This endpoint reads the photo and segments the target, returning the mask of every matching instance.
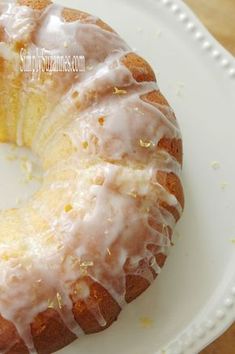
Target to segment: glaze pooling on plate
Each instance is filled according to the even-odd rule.
[[[89,287],[83,278],[89,277],[103,286],[121,307],[125,304],[126,274],[139,275],[151,282],[160,270],[152,251],[165,255],[171,244],[170,238],[175,222],[174,214],[161,205],[165,203],[181,215],[182,207],[176,197],[160,184],[157,177],[159,172],[173,173],[180,178],[181,167],[179,162],[165,150],[158,147],[162,138],[181,140],[181,136],[173,111],[166,105],[148,103],[144,98],[148,93],[158,89],[155,82],[137,82],[121,60],[131,50],[117,34],[98,27],[96,17],[90,17],[90,24],[77,21],[69,23],[62,18],[63,8],[57,5],[51,5],[41,12],[12,2],[0,4],[0,27],[5,28],[6,38],[0,45],[0,57],[8,61],[14,75],[19,76],[19,58],[13,48],[15,43],[19,42],[32,52],[37,48],[44,48],[49,55],[84,55],[88,69],[85,73],[62,73],[49,76],[43,75],[39,80],[28,73],[23,75],[23,87],[20,93],[20,117],[10,109],[6,114],[7,127],[4,121],[0,123],[0,130],[12,128],[7,139],[31,147],[41,160],[45,171],[41,189],[20,209],[3,211],[0,215],[0,289],[0,313],[6,319],[13,322],[31,353],[35,351],[30,332],[30,324],[38,314],[51,307],[57,310],[67,327],[79,337],[83,332],[75,320],[72,312],[73,302],[79,299],[86,301],[89,295]],[[25,118],[29,113],[25,108],[33,95],[39,95],[46,103],[34,121]],[[98,305],[89,309],[101,326],[106,326],[105,322]],[[145,267],[141,274],[139,266],[142,261],[153,268]]]

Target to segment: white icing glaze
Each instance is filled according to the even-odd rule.
[[[6,33],[10,40],[26,40],[34,29],[35,29],[36,25],[35,21],[39,12],[33,10],[29,7],[21,6],[17,6],[12,2],[0,3],[0,23],[4,28]]]
[[[38,314],[48,309],[48,300],[58,312],[68,328],[79,337],[83,332],[74,319],[70,294],[75,282],[79,281],[75,299],[88,302],[90,291],[83,276],[88,276],[106,289],[121,307],[125,304],[126,286],[126,275],[139,275],[151,282],[154,277],[149,265],[157,274],[161,270],[148,246],[153,245],[160,253],[166,254],[170,244],[169,228],[173,230],[175,220],[172,214],[159,204],[164,202],[173,207],[181,214],[182,208],[178,200],[159,184],[157,177],[158,172],[172,172],[179,176],[181,169],[180,164],[167,152],[158,148],[161,138],[180,139],[180,133],[172,111],[169,107],[145,102],[142,97],[154,90],[158,90],[156,83],[137,83],[121,59],[131,50],[117,34],[102,29],[96,25],[97,18],[89,16],[89,23],[73,22],[68,24],[62,19],[62,7],[53,4],[41,12],[11,3],[0,4],[0,22],[7,34],[6,44],[0,46],[0,57],[10,60],[10,43],[19,40],[27,41],[29,49],[44,48],[49,55],[85,55],[87,67],[93,68],[77,76],[73,73],[53,74],[42,83],[25,73],[21,96],[22,107],[17,123],[17,144],[25,144],[26,111],[27,95],[31,92],[35,92],[51,101],[38,125],[31,147],[40,157],[46,169],[41,190],[21,209],[0,213],[0,288],[8,290],[0,293],[0,312],[3,317],[13,322],[31,352],[35,352],[30,332],[30,324]],[[98,305],[93,301],[89,309],[101,327],[107,325]],[[1,50],[6,45],[8,50]]]

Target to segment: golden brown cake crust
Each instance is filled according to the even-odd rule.
[[[71,295],[74,304],[73,309],[74,317],[84,332],[88,334],[100,331],[110,326],[116,319],[121,310],[119,306],[107,291],[99,284],[88,278],[84,278],[90,288],[90,296],[86,303],[80,300],[76,302]],[[68,330],[62,321],[58,313],[54,309],[50,309],[38,315],[31,326],[31,330],[35,346],[39,354],[48,354],[56,351],[72,342],[76,337]],[[0,326],[1,330],[0,343],[0,351],[6,349],[11,342],[13,345],[7,352],[7,354],[24,354],[28,353],[27,348],[17,333],[13,324],[0,317]],[[137,82],[156,80],[154,72],[147,62],[134,53],[130,53],[122,59],[123,64],[132,72],[133,76]],[[174,194],[183,208],[184,200],[182,185],[178,177],[171,173],[159,172],[157,177],[160,184],[173,194]],[[126,275],[126,301],[129,303],[144,291],[149,285],[147,280],[139,276]],[[177,159],[182,165],[182,140],[161,139],[158,148],[165,150]],[[66,21],[70,22],[79,20],[85,22],[89,22],[89,15],[83,12],[66,8],[63,12],[63,16]],[[101,327],[89,310],[89,305],[98,301],[101,312],[107,323],[106,327]],[[52,3],[48,0],[18,0],[18,4],[28,6],[34,9],[41,10]],[[141,98],[150,103],[156,103],[169,105],[167,101],[159,91],[154,91]],[[177,220],[179,217],[177,210],[162,202],[162,206],[169,210]],[[159,264],[163,267],[166,257],[164,255],[156,253],[156,258]],[[102,21],[98,20],[97,25],[106,30],[113,31],[110,27]],[[151,268],[154,278],[156,275]],[[147,267],[143,263],[140,267]],[[173,230],[169,230],[170,236]],[[0,37],[2,32],[0,28]]]
[[[38,10],[42,10],[52,3],[50,0],[17,0],[18,3],[23,6],[27,6],[32,8],[33,9]]]

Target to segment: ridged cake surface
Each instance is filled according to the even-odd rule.
[[[20,208],[2,211],[0,217],[0,352],[9,354],[42,353],[52,353],[84,334],[93,333],[106,328],[116,319],[123,306],[144,291],[155,278],[164,264],[171,241],[174,225],[181,215],[184,203],[180,174],[182,165],[182,143],[180,131],[173,111],[159,90],[152,68],[141,58],[107,25],[96,17],[82,12],[61,7],[46,0],[0,1],[0,141],[28,147],[40,158],[44,170],[42,186],[39,191]],[[22,48],[33,53],[37,48],[44,49],[47,55],[73,56],[78,54],[84,56],[86,61],[86,72],[42,72],[38,75],[20,70]]]

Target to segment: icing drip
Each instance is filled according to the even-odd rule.
[[[0,3],[0,23],[4,28],[6,33],[10,40],[16,41],[21,40],[27,40],[35,28],[36,24],[35,20],[36,20],[38,13],[30,8],[23,6],[16,6],[14,2]]]
[[[149,246],[154,247],[158,254],[166,254],[171,244],[169,230],[173,230],[175,223],[174,215],[161,206],[163,201],[181,214],[182,207],[176,197],[168,192],[157,180],[158,172],[171,172],[180,177],[181,165],[166,151],[158,146],[162,138],[180,139],[181,135],[172,110],[166,106],[147,102],[143,99],[148,93],[159,90],[155,82],[137,82],[122,62],[122,58],[130,52],[130,48],[118,35],[100,28],[95,17],[89,16],[89,23],[74,22],[66,23],[62,16],[62,7],[52,4],[42,11],[34,11],[29,8],[11,3],[0,4],[0,26],[4,27],[8,37],[6,42],[25,41],[29,49],[44,48],[47,55],[85,55],[87,71],[78,75],[71,73],[51,74],[49,78],[44,75],[37,80],[28,73],[24,74],[21,94],[22,108],[17,119],[17,145],[25,144],[27,126],[31,127],[35,112],[27,111],[29,94],[34,94],[48,104],[38,119],[31,143],[33,149],[40,157],[45,168],[42,188],[23,208],[0,213],[0,289],[8,289],[0,292],[0,314],[13,323],[31,353],[35,351],[30,331],[30,325],[38,314],[50,308],[56,309],[69,330],[78,336],[82,335],[83,331],[76,322],[72,311],[73,305],[71,296],[86,303],[89,310],[101,327],[108,325],[98,304],[92,300],[86,277],[101,284],[121,307],[126,303],[126,275],[137,275],[144,278],[150,283],[161,270]],[[5,43],[0,43],[0,56],[8,60],[16,53]]]

